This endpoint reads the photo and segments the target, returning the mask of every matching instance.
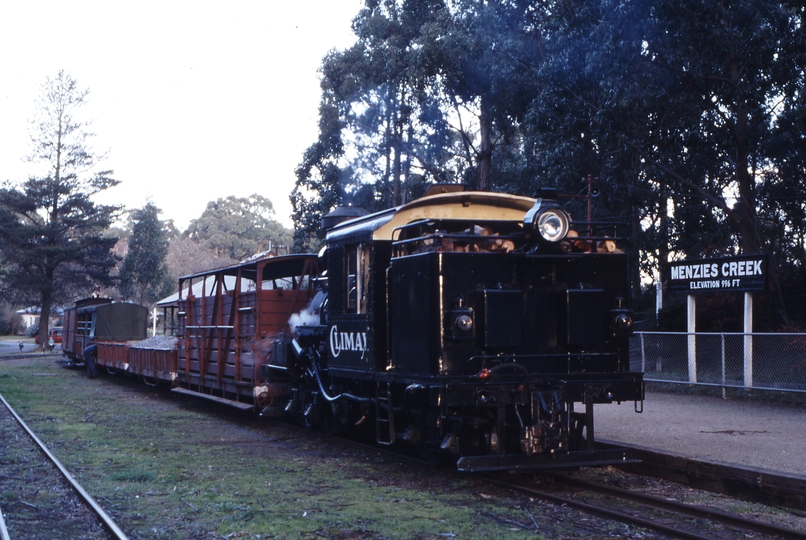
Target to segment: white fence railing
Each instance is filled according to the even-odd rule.
[[[670,383],[676,383],[800,392],[806,392],[806,334],[796,333],[701,333],[637,332],[630,342],[631,369],[643,371],[645,380]]]

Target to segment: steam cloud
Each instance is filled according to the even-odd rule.
[[[318,325],[320,321],[319,313],[309,308],[305,308],[300,313],[292,314],[288,322],[288,323],[293,333],[297,326]]]

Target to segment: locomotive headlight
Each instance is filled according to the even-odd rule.
[[[622,330],[627,331],[632,327],[633,323],[633,319],[629,314],[625,313],[619,313],[616,318],[616,325]]]
[[[611,316],[611,334],[615,337],[622,337],[632,335],[634,321],[632,312],[624,307],[624,301],[622,297],[618,297],[614,299],[614,308],[610,310]]]
[[[557,207],[547,209],[538,215],[537,222],[537,229],[540,235],[545,241],[553,243],[559,242],[566,237],[569,229],[569,222],[567,213]]]
[[[464,306],[464,302],[461,297],[456,300],[453,308],[445,322],[449,326],[448,330],[452,338],[456,340],[471,340],[475,338],[474,331],[473,308]]]
[[[570,216],[552,200],[547,200],[542,198],[538,198],[534,205],[524,217],[524,225],[530,227],[538,233],[540,241],[547,243],[556,244],[565,238],[568,233],[570,225]]]
[[[462,314],[457,317],[455,321],[456,326],[460,331],[464,332],[468,332],[472,330],[473,326],[473,321],[471,317],[466,314]]]

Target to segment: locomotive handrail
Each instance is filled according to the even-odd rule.
[[[514,235],[501,235],[489,236],[464,233],[451,233],[437,232],[425,236],[397,241],[392,244],[398,254],[402,251],[406,254],[410,254],[440,249],[451,252],[492,252],[513,251],[526,241],[522,236]]]
[[[605,221],[599,220],[583,221],[573,220],[571,225],[572,229],[576,231],[582,237],[593,240],[603,240],[605,239],[630,242],[630,235],[618,234],[618,228],[629,228],[629,223],[618,221]],[[607,229],[611,230],[610,234],[599,232]],[[597,234],[592,233],[597,232]]]
[[[395,228],[392,235],[392,242],[394,257],[433,252],[509,253],[514,252],[522,252],[531,244],[525,231],[518,222],[489,220],[423,219]],[[623,243],[630,244],[629,237],[618,234],[618,229],[627,226],[625,222],[611,221],[574,221],[568,236],[560,242],[564,252],[605,253],[623,252],[617,245]]]
[[[441,220],[429,219],[416,221],[397,228],[392,233],[392,243],[396,256],[432,251],[455,252],[510,252],[521,248],[526,242],[526,238],[522,230],[511,222],[483,220],[470,221],[466,220]],[[414,231],[410,238],[399,239],[403,231]]]

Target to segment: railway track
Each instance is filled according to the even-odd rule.
[[[660,497],[633,490],[622,489],[602,483],[579,479],[560,473],[548,473],[538,477],[549,480],[551,487],[550,491],[486,475],[478,475],[479,480],[507,489],[526,494],[534,498],[561,506],[566,506],[602,518],[654,531],[668,537],[701,540],[759,538],[757,537],[793,540],[806,540],[806,519],[802,520],[803,528],[790,528],[715,509],[686,504],[665,496]],[[338,438],[344,443],[368,449],[424,467],[434,466],[424,460],[392,452],[385,449],[347,439]],[[527,529],[541,530],[532,516],[531,523],[515,521],[497,516],[490,516],[505,524]]]
[[[631,447],[631,455],[639,461],[633,464],[619,465],[619,469],[630,473],[664,479],[697,489],[739,497],[769,505],[799,510],[806,508],[806,478],[793,476],[770,471],[747,469],[725,464],[701,461],[642,448]],[[602,443],[597,445],[603,448],[608,448],[614,445]]]
[[[15,540],[29,538],[127,539],[126,535],[100,506],[79,484],[0,394],[0,465],[0,513],[0,540]]]
[[[711,508],[704,508],[661,497],[593,482],[565,477],[560,480],[564,485],[586,491],[591,491],[624,500],[631,501],[653,509],[662,510],[668,510],[680,515],[686,515],[698,519],[702,519],[722,523],[727,527],[734,529],[756,532],[769,536],[791,539],[802,539],[806,537],[806,530],[796,530],[730,513]]]
[[[577,479],[562,475],[552,475],[550,491],[487,476],[485,480],[500,487],[514,490],[559,505],[565,505],[599,517],[645,528],[670,537],[703,540],[742,538],[755,537],[759,534],[765,538],[806,539],[806,528],[797,529],[785,527],[714,509],[679,502],[667,497],[659,497],[632,490],[621,489],[604,484]]]

